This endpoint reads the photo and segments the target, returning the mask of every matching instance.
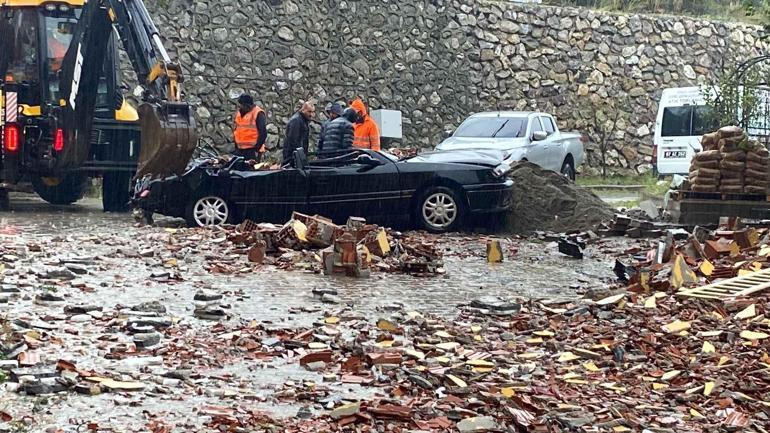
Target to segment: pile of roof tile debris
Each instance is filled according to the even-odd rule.
[[[768,423],[770,358],[764,341],[770,320],[765,318],[766,302],[745,303],[739,311],[680,300],[660,291],[645,295],[619,295],[593,302],[555,304],[539,303],[504,304],[480,302],[466,308],[456,320],[450,322],[414,313],[400,314],[371,323],[354,317],[327,315],[305,339],[308,347],[323,345],[322,349],[298,352],[300,365],[323,374],[325,381],[379,388],[378,397],[359,401],[334,401],[321,387],[295,383],[285,386],[292,396],[301,395],[317,408],[330,411],[315,420],[289,422],[284,431],[294,432],[313,424],[322,431],[400,431],[415,429],[430,431],[603,432],[683,432],[730,431],[751,426],[760,433]]]
[[[691,234],[681,229],[668,230],[664,240],[653,243],[653,247],[648,250],[638,247],[631,248],[625,252],[628,260],[617,260],[615,268],[616,275],[622,280],[630,282],[630,290],[638,292],[653,290],[665,291],[672,288],[679,289],[684,286],[715,282],[720,279],[748,275],[770,267],[767,262],[770,255],[770,231],[766,228],[738,228],[740,220],[734,218],[729,220],[730,226],[713,231],[697,228]]]
[[[419,148],[408,147],[400,148],[395,147],[388,149],[388,153],[396,157],[400,160],[416,156],[419,154],[420,150]]]
[[[174,233],[176,248],[191,242],[210,244],[217,251],[210,251],[207,256],[208,270],[213,273],[238,273],[251,272],[254,265],[271,264],[287,270],[300,268],[319,273],[357,277],[367,277],[371,271],[400,272],[418,275],[444,274],[442,256],[434,242],[416,235],[406,235],[370,224],[361,218],[351,217],[345,226],[335,225],[331,220],[318,216],[310,216],[294,212],[291,220],[282,226],[271,224],[257,224],[248,220],[237,226],[214,230],[182,230]]]
[[[669,230],[677,230],[683,227],[678,224],[650,220],[649,218],[637,217],[627,214],[616,214],[612,221],[607,224],[601,226],[596,232],[603,236],[625,236],[636,239],[645,238],[655,238],[665,236]]]
[[[298,363],[325,376],[323,380],[381,388],[376,399],[330,402],[321,389],[303,390],[315,398],[316,407],[331,411],[314,421],[316,427],[332,431],[363,430],[380,431],[427,430],[547,432],[673,432],[748,431],[765,433],[770,422],[770,322],[767,297],[740,297],[741,293],[700,292],[683,290],[735,276],[751,276],[768,267],[770,240],[767,229],[737,229],[710,231],[700,230],[691,236],[672,234],[649,251],[637,246],[625,252],[637,261],[626,266],[619,260],[615,269],[627,290],[594,292],[592,298],[573,302],[478,300],[463,308],[457,320],[449,321],[412,312],[367,321],[352,315],[329,313],[305,339],[308,346],[324,344],[300,356]],[[293,426],[285,425],[286,431],[300,431],[304,421]],[[747,286],[737,282],[747,295]]]

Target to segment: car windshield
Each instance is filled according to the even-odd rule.
[[[523,137],[526,131],[527,118],[523,117],[474,117],[466,120],[457,130],[454,135],[456,137],[479,138],[512,138]]]

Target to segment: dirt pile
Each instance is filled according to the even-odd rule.
[[[563,232],[577,230],[593,230],[601,223],[610,220],[615,213],[612,207],[603,201],[589,190],[583,189],[559,174],[542,168],[529,162],[520,162],[513,166],[509,176],[514,181],[513,206],[506,219],[506,228],[516,234],[530,234],[536,231],[544,231]]]

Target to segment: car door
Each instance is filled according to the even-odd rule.
[[[541,131],[545,131],[538,116],[533,116],[530,120],[529,136],[530,144],[527,154],[527,160],[540,166],[546,168],[548,164],[547,157],[548,150],[547,146],[548,140],[535,141],[533,138],[535,132]]]
[[[298,169],[279,169],[281,170],[258,171],[235,171],[231,173],[231,201],[236,205],[241,217],[251,219],[257,222],[264,222],[281,223],[286,222],[294,211],[304,212],[308,211],[308,176],[306,172]]]
[[[541,124],[548,135],[547,139],[542,142],[545,148],[545,165],[542,167],[555,171],[559,171],[563,162],[563,150],[559,135],[551,118],[547,116],[540,116]]]
[[[397,204],[401,197],[398,170],[393,162],[373,151],[359,151],[351,154],[350,158],[332,166],[313,164],[308,167],[309,179],[309,202],[310,212],[333,219],[337,223],[344,224],[349,216],[358,216],[374,222],[388,219],[397,208]],[[368,155],[378,162],[376,166],[359,163],[356,158],[363,154]]]

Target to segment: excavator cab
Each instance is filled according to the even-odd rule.
[[[0,188],[30,183],[39,196],[54,204],[70,204],[81,197],[89,177],[103,177],[103,200],[105,210],[125,210],[129,201],[130,183],[134,175],[164,176],[184,169],[197,143],[194,121],[189,105],[180,100],[181,68],[175,67],[162,47],[157,32],[141,0],[108,1],[103,0],[0,0],[0,137],[2,156],[0,160]],[[123,95],[118,46],[120,42],[126,50],[139,82],[147,90],[141,102],[130,104]]]

